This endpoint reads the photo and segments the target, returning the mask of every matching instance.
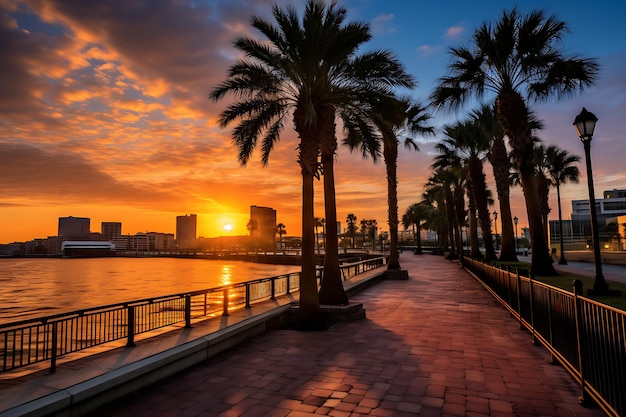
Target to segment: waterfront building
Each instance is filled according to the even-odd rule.
[[[197,214],[188,214],[190,215],[178,216],[176,218],[176,243],[179,249],[190,249],[194,247],[196,243],[197,223]]]
[[[101,222],[101,233],[104,239],[108,241],[112,241],[116,237],[122,235],[122,222]]]
[[[626,216],[626,190],[613,189],[603,192],[603,199],[596,199],[596,208],[599,239],[603,250],[621,250],[624,230],[619,220],[620,216]],[[572,213],[570,219],[563,219],[563,239],[567,249],[574,250],[591,249],[591,235],[590,202],[586,200],[572,200]],[[550,240],[552,247],[557,247],[560,240],[558,220],[550,220],[549,225],[550,233]]]
[[[88,239],[90,235],[90,218],[86,218],[69,216],[67,217],[59,217],[58,222],[58,236],[70,238],[78,240],[84,239]]]
[[[250,230],[250,236],[255,239],[260,247],[274,250],[276,239],[276,210],[268,207],[263,207],[252,205],[254,206],[250,206],[250,220],[255,223],[256,227]]]

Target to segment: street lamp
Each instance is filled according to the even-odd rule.
[[[494,211],[493,214],[494,218],[495,236],[495,250],[498,250],[498,240],[497,235],[498,237],[497,222],[498,215],[497,211]]]
[[[519,220],[516,215],[513,219],[513,220],[515,227],[515,248],[516,256],[518,252],[517,245],[517,230],[518,220]]]
[[[590,146],[596,123],[598,119],[593,113],[589,112],[583,107],[581,111],[576,117],[573,123],[580,138],[584,146],[589,198],[592,241],[596,274],[593,288],[593,292],[588,289],[588,294],[601,295],[608,295],[615,292],[609,290],[609,287],[604,278],[602,271],[602,267],[598,233],[597,218],[593,180],[590,152]]]

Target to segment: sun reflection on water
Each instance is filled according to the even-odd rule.
[[[220,286],[232,284],[233,272],[233,265],[222,265],[220,275]]]

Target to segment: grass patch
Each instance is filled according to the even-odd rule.
[[[573,293],[573,281],[577,279],[583,282],[583,293],[586,297],[586,289],[593,289],[594,278],[586,275],[572,274],[560,271],[558,276],[535,276],[535,280]],[[613,296],[594,296],[589,298],[607,305],[626,311],[626,283],[606,280],[612,290],[617,290],[621,291],[621,296],[617,297]],[[514,271],[519,268],[520,272],[530,270],[530,263],[524,262],[504,262],[494,261],[492,265],[501,268],[506,268],[508,266],[510,271]]]

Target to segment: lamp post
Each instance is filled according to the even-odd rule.
[[[498,237],[497,239],[498,234],[497,223],[498,213],[499,212],[495,211],[493,213],[494,218],[495,236],[495,250],[498,250]]]
[[[588,111],[583,107],[581,111],[576,117],[573,123],[580,138],[584,146],[588,187],[592,238],[595,268],[595,279],[592,293],[589,289],[588,292],[597,295],[607,295],[611,292],[603,276],[597,222],[597,218],[593,180],[590,152],[590,146],[596,123],[598,119],[594,114]]]
[[[519,220],[516,215],[513,219],[513,220],[515,227],[515,248],[516,256],[518,252],[517,245],[517,230],[518,220]]]

